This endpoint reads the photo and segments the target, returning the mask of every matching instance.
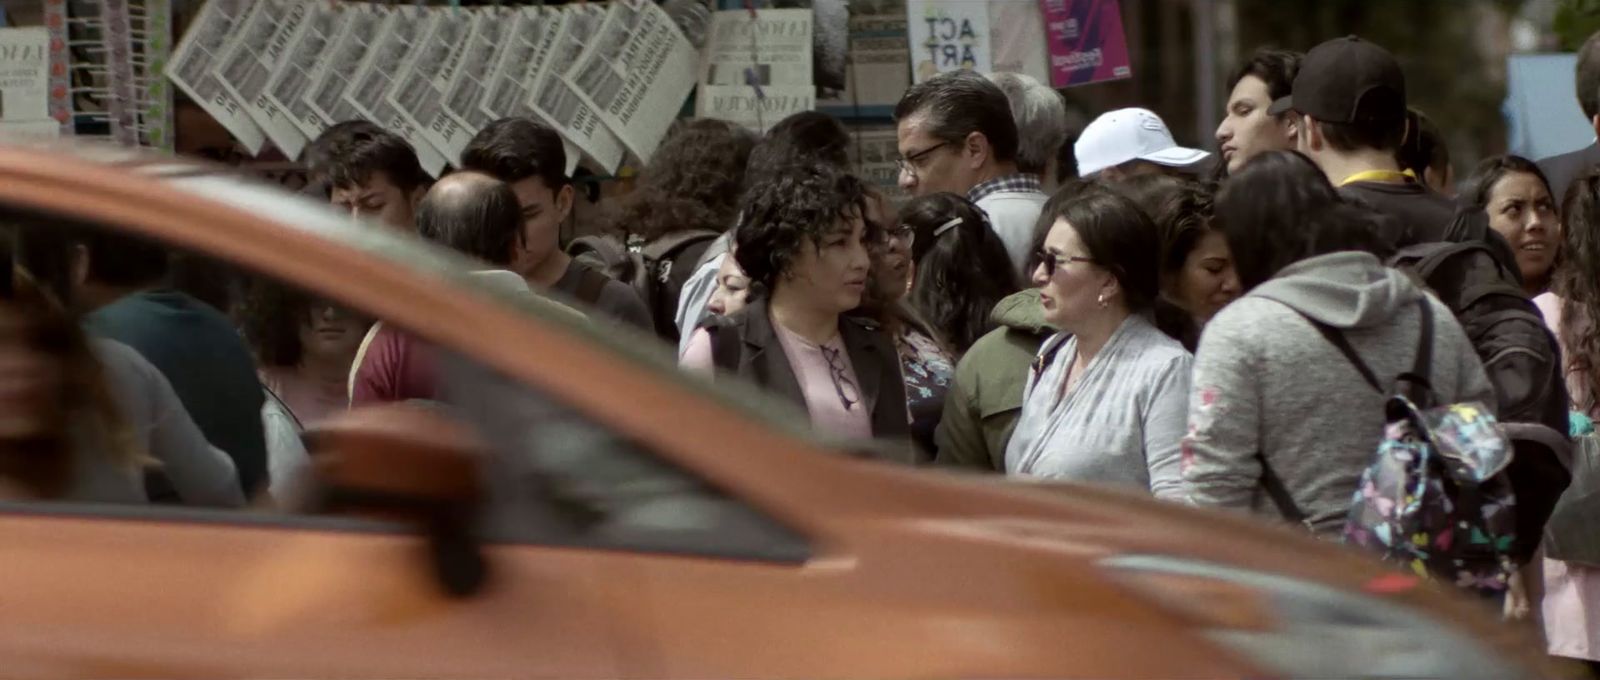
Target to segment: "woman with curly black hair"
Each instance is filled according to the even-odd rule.
[[[989,224],[984,212],[967,198],[948,193],[935,193],[909,201],[899,212],[899,229],[912,235],[915,281],[911,288],[910,303],[959,357],[979,338],[997,326],[990,315],[1000,301],[1020,289],[1019,283],[1006,266],[1010,260],[1004,245]]]
[[[741,375],[807,409],[815,428],[850,439],[901,438],[907,434],[907,409],[898,356],[890,338],[874,322],[846,315],[860,306],[870,281],[869,244],[874,237],[863,217],[864,186],[859,180],[820,164],[790,172],[751,189],[744,203],[736,238],[735,257],[743,271],[766,293],[729,317],[714,320],[694,333],[680,364],[688,368],[709,372],[714,367]]]

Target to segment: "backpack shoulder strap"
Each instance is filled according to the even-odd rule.
[[[1384,388],[1374,372],[1360,357],[1349,343],[1342,332],[1335,328],[1303,314],[1300,315],[1320,332],[1329,343],[1342,354],[1353,367],[1357,369],[1367,383],[1376,391],[1383,392]]]
[[[1258,451],[1257,457],[1261,466],[1262,473],[1260,483],[1270,499],[1284,518],[1292,522],[1304,525],[1309,529],[1308,517],[1295,502],[1284,484],[1268,462],[1264,454]]]
[[[575,298],[586,305],[592,306],[597,304],[605,286],[612,279],[601,272],[587,266],[580,264],[580,279]]]
[[[642,253],[647,260],[655,261],[670,257],[675,253],[683,248],[698,242],[717,238],[721,234],[710,230],[698,229],[670,233],[646,244],[642,249]]]
[[[1434,339],[1434,319],[1432,306],[1427,296],[1425,295],[1418,303],[1420,314],[1420,328],[1418,348],[1412,371],[1407,377],[1420,382],[1420,384],[1431,388],[1431,374]]]

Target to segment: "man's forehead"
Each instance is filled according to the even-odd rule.
[[[897,125],[897,136],[901,143],[920,141],[929,137],[929,121],[928,114],[923,111],[919,111],[900,120]]]
[[[390,179],[388,174],[381,170],[371,170],[364,178],[345,184],[332,187],[335,193],[360,195],[364,196],[378,194],[398,189]]]

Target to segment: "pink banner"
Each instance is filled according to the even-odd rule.
[[[1118,0],[1039,0],[1044,17],[1052,83],[1053,87],[1060,88],[1131,77],[1131,69]]]

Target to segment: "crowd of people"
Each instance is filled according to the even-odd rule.
[[[849,129],[825,113],[796,113],[760,135],[718,120],[680,121],[614,211],[608,230],[562,247],[561,228],[579,199],[560,134],[535,119],[500,119],[476,134],[455,171],[434,182],[401,136],[362,120],[334,125],[308,148],[307,164],[334,207],[472,257],[484,282],[517,295],[553,295],[575,314],[627,324],[675,348],[683,370],[719,381],[733,375],[799,407],[820,434],[872,442],[885,459],[1118,487],[1170,502],[1252,512],[1336,541],[1384,431],[1386,403],[1395,382],[1423,382],[1439,404],[1478,403],[1505,421],[1516,455],[1507,471],[1517,496],[1517,540],[1508,555],[1521,570],[1503,600],[1508,616],[1532,610],[1556,655],[1600,663],[1600,570],[1540,555],[1544,524],[1571,479],[1561,458],[1600,408],[1600,144],[1538,163],[1512,155],[1487,159],[1458,187],[1440,130],[1407,102],[1403,69],[1383,47],[1349,36],[1302,53],[1262,49],[1234,73],[1214,155],[1178,145],[1158,114],[1134,107],[1101,114],[1069,144],[1062,97],[1020,74],[948,73],[911,86],[895,108],[902,203],[851,173]],[[14,390],[0,434],[64,456],[0,459],[4,483],[36,497],[234,506],[290,480],[309,460],[299,434],[352,405],[436,398],[438,368],[430,346],[404,331],[267,281],[245,281],[237,304],[213,305],[174,281],[183,263],[154,245],[90,230],[23,225],[8,236],[10,276],[0,276],[0,355],[29,388]],[[1576,81],[1579,104],[1600,133],[1600,33],[1580,53]]]

